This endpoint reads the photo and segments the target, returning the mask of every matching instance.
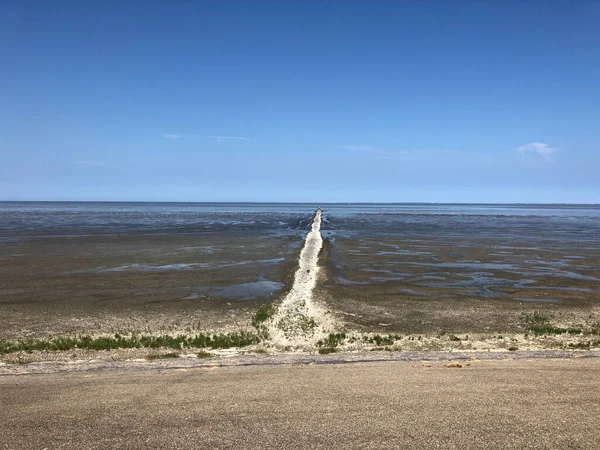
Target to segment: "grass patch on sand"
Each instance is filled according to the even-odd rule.
[[[346,333],[330,333],[327,338],[318,341],[317,344],[318,347],[330,347],[334,348],[342,344],[346,338]]]
[[[180,356],[179,353],[177,353],[171,352],[173,353],[155,354],[151,354],[146,356],[146,359],[151,360],[164,359],[168,359],[177,358]]]
[[[528,331],[537,336],[544,335],[560,335],[562,334],[577,335],[585,334],[583,328],[568,328],[555,326],[550,323],[551,316],[535,311],[532,314],[528,313],[523,313],[521,318]],[[594,334],[594,324],[592,324],[589,334]]]
[[[319,354],[328,354],[338,352],[337,347],[345,341],[346,337],[346,333],[330,333],[327,338],[318,341],[316,345],[317,345]]]
[[[364,336],[362,340],[366,343],[376,344],[379,347],[389,345],[393,345],[395,341],[400,340],[402,336],[398,335],[377,335],[379,334],[371,336]]]
[[[318,348],[318,353],[323,355],[328,354],[335,353],[339,351],[337,348],[329,347]]]
[[[257,310],[252,319],[252,324],[255,328],[259,328],[261,324],[272,318],[275,313],[276,309],[273,305],[268,305],[262,307]]]
[[[211,358],[215,356],[215,355],[209,352],[203,351],[201,351],[196,354],[197,358]]]
[[[276,312],[276,307],[273,304],[264,306],[258,309],[252,318],[252,326],[257,330],[259,338],[266,341],[269,337],[268,327],[266,326],[266,322],[274,316]]]
[[[157,336],[149,335],[138,335],[122,336],[117,334],[112,337],[99,337],[83,336],[47,339],[35,339],[12,341],[0,340],[0,354],[7,354],[22,351],[30,352],[35,351],[62,351],[76,349],[99,350],[106,350],[136,348],[170,348],[174,349],[193,348],[204,348],[221,349],[237,347],[244,347],[258,343],[262,340],[258,334],[241,331],[227,334],[197,334],[192,336],[180,335],[176,336],[162,335]]]
[[[528,313],[522,313],[521,320],[526,324],[533,324],[548,323],[552,316],[536,311],[535,310],[532,314]]]

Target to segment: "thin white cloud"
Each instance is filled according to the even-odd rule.
[[[545,159],[549,161],[554,161],[554,155],[559,152],[559,148],[550,147],[547,143],[537,142],[527,143],[516,148],[516,151],[521,154],[531,153],[535,153],[539,155]]]
[[[211,136],[211,138],[215,139],[215,140],[220,142],[227,141],[246,141],[250,139],[246,137],[234,136]]]
[[[93,167],[107,167],[107,164],[103,162],[97,161],[77,160],[70,162],[75,165]]]
[[[169,139],[181,139],[185,137],[185,135],[179,134],[163,134],[163,137]]]

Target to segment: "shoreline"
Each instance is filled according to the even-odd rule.
[[[588,270],[596,255],[578,247],[542,258],[533,249],[515,257],[513,248],[495,254],[497,245],[457,241],[450,245],[439,236],[425,247],[422,233],[407,223],[403,232],[386,238],[384,243],[361,235],[351,238],[336,235],[335,230],[348,228],[342,217],[328,232],[321,233],[321,220],[330,223],[319,207],[312,216],[286,221],[294,232],[274,240],[268,232],[251,245],[235,233],[228,235],[167,238],[154,242],[149,250],[142,235],[118,244],[101,241],[60,258],[66,266],[82,266],[77,257],[93,255],[94,267],[99,265],[95,251],[106,245],[119,251],[110,261],[119,267],[132,256],[142,254],[158,268],[172,263],[163,256],[175,251],[180,264],[209,264],[229,258],[262,260],[276,256],[284,261],[276,267],[237,267],[231,271],[215,270],[200,277],[195,271],[120,273],[109,277],[104,273],[70,275],[67,284],[46,285],[53,275],[42,271],[16,282],[10,295],[16,295],[23,285],[36,287],[67,312],[52,307],[32,294],[24,305],[7,297],[8,329],[0,339],[0,367],[11,365],[48,364],[137,362],[169,357],[175,360],[210,358],[211,365],[225,359],[267,354],[264,358],[310,358],[331,353],[329,360],[354,360],[356,354],[385,352],[398,360],[411,358],[410,354],[474,353],[559,352],[568,356],[572,351],[597,352],[600,348],[600,314],[592,288],[600,275]],[[532,300],[547,300],[548,291],[564,285],[556,275],[568,270],[570,294],[563,294],[564,304],[511,304],[502,296],[480,298],[469,292],[475,288],[498,296],[501,290],[511,291],[513,283],[534,283],[530,280],[514,280],[511,270],[524,272],[518,277],[537,276],[541,287],[528,293]],[[252,300],[215,297],[204,291],[204,285],[219,280],[245,287],[255,279],[278,280],[283,287],[277,295]],[[71,304],[74,298],[62,299],[62,291],[88,295],[87,300]],[[6,270],[9,274],[22,269],[11,261]],[[52,330],[35,328],[36,321],[52,325]],[[74,306],[87,307],[91,312],[82,315]],[[54,312],[60,317],[59,327],[49,316]],[[433,276],[422,268],[439,267]],[[302,241],[298,235],[312,222]],[[55,244],[55,250],[67,248],[62,241]],[[481,272],[493,266],[498,273]],[[405,287],[419,285],[418,292]],[[347,285],[339,281],[340,277],[350,280]],[[507,259],[502,265],[493,258]],[[419,283],[428,276],[428,284]]]
[[[435,363],[460,363],[468,366],[471,362],[488,361],[523,361],[534,360],[600,358],[600,349],[592,350],[549,350],[495,351],[367,351],[342,352],[324,355],[300,353],[258,354],[238,354],[234,353],[206,359],[198,358],[193,355],[181,355],[176,358],[170,358],[149,360],[145,359],[137,359],[106,361],[96,359],[82,360],[41,361],[22,364],[14,364],[0,363],[0,378],[9,376],[34,375],[65,374],[125,371],[153,371],[157,373],[167,370],[210,369],[229,367],[268,366],[327,365],[362,364],[367,363],[417,363],[425,365]]]

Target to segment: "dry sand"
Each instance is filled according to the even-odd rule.
[[[337,364],[269,365],[142,370],[94,371],[76,374],[0,376],[1,407],[0,412],[0,447],[7,449],[36,448],[68,449],[143,448],[373,448],[455,448],[478,449],[485,448],[594,449],[600,447],[600,358],[575,358],[569,359],[474,361],[452,364],[447,361]]]

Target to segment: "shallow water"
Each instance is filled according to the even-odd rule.
[[[144,276],[169,277],[169,286],[179,286],[178,275],[187,277],[181,286],[196,278],[195,288],[183,295],[192,296],[199,288],[210,289],[220,285],[220,295],[233,298],[268,295],[282,283],[281,265],[290,263],[309,229],[316,204],[172,203],[72,203],[0,202],[0,276],[16,280],[17,285],[27,284],[30,276],[38,277],[35,286],[46,292],[56,288],[43,280],[87,274],[99,283],[104,277],[130,277],[129,283],[146,283]],[[342,286],[376,293],[381,285],[407,295],[466,295],[484,298],[502,296],[517,298],[519,294],[534,289],[569,293],[594,294],[600,291],[600,207],[587,205],[506,205],[332,204],[323,206],[322,234],[330,244],[329,262],[334,270],[334,281]],[[31,290],[23,294],[34,298],[48,295]],[[94,296],[106,295],[101,291]]]
[[[311,205],[279,204],[165,203],[43,202],[0,202],[0,240],[15,240],[56,237],[74,238],[87,236],[137,234],[157,235],[166,234],[191,234],[207,232],[266,232],[276,234],[294,233],[300,230],[307,230],[315,207]]]
[[[450,296],[528,298],[523,292],[532,290],[564,292],[564,296],[583,295],[600,291],[600,207],[592,205],[360,205],[339,206],[325,209],[326,222],[322,231],[331,244],[331,265],[342,286],[363,285],[360,292],[366,295],[389,295],[391,286],[399,288],[396,292],[409,295]],[[415,287],[427,287],[429,292],[422,292]]]
[[[259,281],[239,284],[217,289],[211,290],[210,295],[226,297],[233,297],[243,299],[250,299],[263,296],[274,295],[280,292],[284,287],[283,283],[264,280]]]

